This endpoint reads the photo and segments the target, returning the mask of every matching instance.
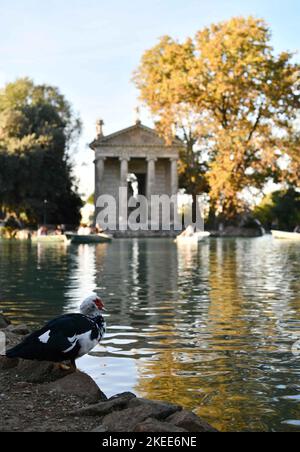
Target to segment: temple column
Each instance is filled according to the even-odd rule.
[[[105,162],[106,158],[104,157],[98,157],[95,161],[95,206],[99,196],[103,194],[103,182],[104,178]]]
[[[147,160],[147,197],[149,201],[152,195],[154,194],[155,182],[155,163],[157,159],[152,157],[148,157]]]
[[[121,163],[120,166],[120,186],[123,187],[127,187],[128,171],[128,163],[130,159],[127,157],[120,157],[119,159]]]
[[[170,158],[171,166],[171,195],[176,195],[178,192],[178,161],[176,158],[172,158],[171,160]]]
[[[120,191],[119,206],[120,208],[118,216],[119,220],[119,230],[127,230],[128,210],[128,180],[127,182],[128,177],[129,157],[120,157],[120,186],[123,190]]]
[[[176,196],[176,205],[175,210],[178,211],[178,206],[177,202],[178,200],[177,196],[178,192],[178,162],[177,158],[171,158],[170,161],[170,166],[171,192],[171,196]],[[171,213],[171,223],[175,224],[175,218],[177,222],[177,217],[175,217],[174,210],[172,210]]]

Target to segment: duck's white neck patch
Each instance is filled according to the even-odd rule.
[[[45,343],[45,344],[48,343],[48,342],[50,338],[50,330],[48,331],[39,337],[40,342]]]

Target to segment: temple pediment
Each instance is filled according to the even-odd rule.
[[[163,147],[167,145],[164,140],[155,130],[138,123],[133,126],[119,131],[114,133],[107,136],[103,136],[99,137],[90,145],[92,149],[96,149],[97,147],[108,146],[144,146],[158,146]],[[171,147],[182,146],[181,141],[176,137],[171,145]]]

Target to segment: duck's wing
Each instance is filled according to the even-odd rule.
[[[17,357],[25,359],[38,360],[61,361],[69,358],[71,354],[76,356],[80,348],[80,344],[78,338],[84,335],[96,336],[98,329],[94,322],[90,320],[86,317],[79,314],[71,314],[60,317],[49,322],[41,329],[33,333],[29,336],[20,344],[7,352],[7,357]]]

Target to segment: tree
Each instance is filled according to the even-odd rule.
[[[87,200],[86,203],[91,205],[94,206],[95,204],[95,197],[94,193],[90,195]]]
[[[141,93],[141,98],[149,108],[155,119],[157,129],[169,144],[174,134],[178,134],[185,144],[185,150],[181,152],[179,166],[179,180],[180,186],[193,196],[193,217],[195,217],[196,209],[195,199],[198,194],[208,191],[207,179],[205,175],[208,169],[206,161],[206,149],[200,146],[197,129],[200,122],[202,113],[197,110],[189,100],[188,87],[188,76],[191,66],[191,62],[194,58],[194,48],[192,40],[188,39],[185,43],[181,44],[166,36],[160,39],[160,43],[144,53],[140,66],[134,75],[134,80]]]
[[[282,230],[293,231],[296,226],[300,226],[300,194],[298,191],[291,189],[287,189],[289,190],[277,191],[266,196],[260,205],[255,208],[254,215],[260,220],[264,227],[270,230],[272,227],[276,227]]]
[[[197,33],[194,39],[188,39],[182,43],[164,36],[155,47],[145,52],[134,78],[142,100],[149,108],[161,133],[169,140],[174,130],[182,137],[186,144],[186,152],[181,156],[182,184],[193,193],[208,187],[213,209],[229,218],[235,217],[246,206],[242,194],[244,189],[250,187],[262,189],[269,178],[279,182],[284,179],[299,186],[299,137],[295,134],[294,123],[300,107],[300,66],[292,62],[292,53],[284,52],[276,56],[270,42],[271,33],[263,20],[239,17],[209,27]],[[283,172],[281,164],[284,159],[290,161],[287,170]]]
[[[0,93],[0,204],[10,211],[16,212],[18,216],[22,215],[30,222],[36,223],[42,222],[44,201],[47,200],[48,222],[77,224],[80,220],[80,210],[82,203],[77,191],[76,180],[74,179],[69,151],[79,135],[81,127],[80,121],[74,114],[70,105],[57,88],[45,85],[36,85],[29,79],[25,78],[6,85]]]

